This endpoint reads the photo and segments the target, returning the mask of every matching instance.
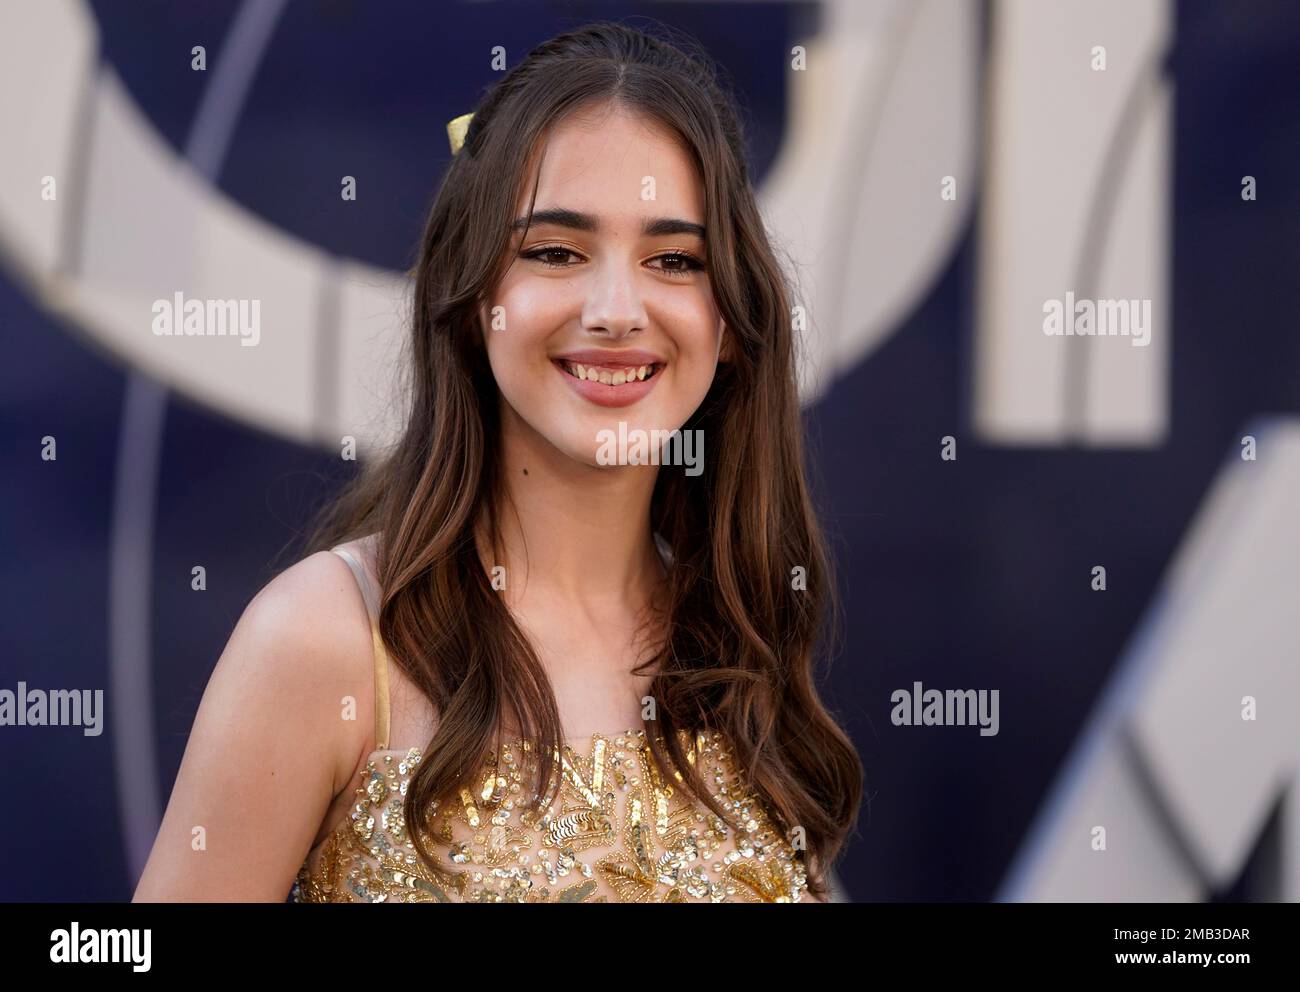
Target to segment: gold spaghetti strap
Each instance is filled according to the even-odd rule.
[[[374,705],[376,750],[382,750],[388,748],[390,729],[390,707],[387,653],[378,626],[378,594],[369,576],[355,555],[341,546],[329,549],[345,560],[353,574],[361,592],[370,621],[374,666],[374,685],[375,701]]]
[[[376,749],[382,750],[388,748],[390,728],[390,709],[387,655],[377,623],[372,622],[371,626],[374,652],[375,731],[376,739]]]

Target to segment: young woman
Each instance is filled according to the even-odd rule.
[[[317,901],[825,901],[828,872],[856,820],[863,768],[850,742],[819,701],[812,672],[833,583],[805,483],[788,292],[754,202],[735,108],[703,58],[624,25],[601,23],[557,37],[534,50],[492,88],[470,119],[428,219],[414,279],[409,418],[396,447],[366,469],[322,519],[308,556],[270,582],[246,608],[210,681],[137,899],[253,899]]]

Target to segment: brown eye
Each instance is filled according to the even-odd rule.
[[[689,253],[677,251],[656,256],[657,260],[663,261],[667,260],[671,262],[670,266],[660,266],[660,271],[670,276],[677,277],[687,277],[695,272],[703,270],[705,266],[702,261]]]
[[[568,267],[569,263],[561,261],[548,260],[547,256],[576,256],[574,252],[569,249],[558,246],[544,246],[521,254],[523,258],[540,260],[545,267],[554,268],[561,268]]]

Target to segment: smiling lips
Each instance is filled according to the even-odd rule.
[[[585,399],[602,406],[626,406],[644,397],[653,387],[656,375],[666,364],[657,355],[642,351],[612,351],[587,350],[556,357],[552,362],[572,388]]]

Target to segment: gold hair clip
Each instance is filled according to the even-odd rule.
[[[451,152],[453,156],[459,152],[464,143],[473,114],[473,112],[454,117],[447,125],[447,130]]]

